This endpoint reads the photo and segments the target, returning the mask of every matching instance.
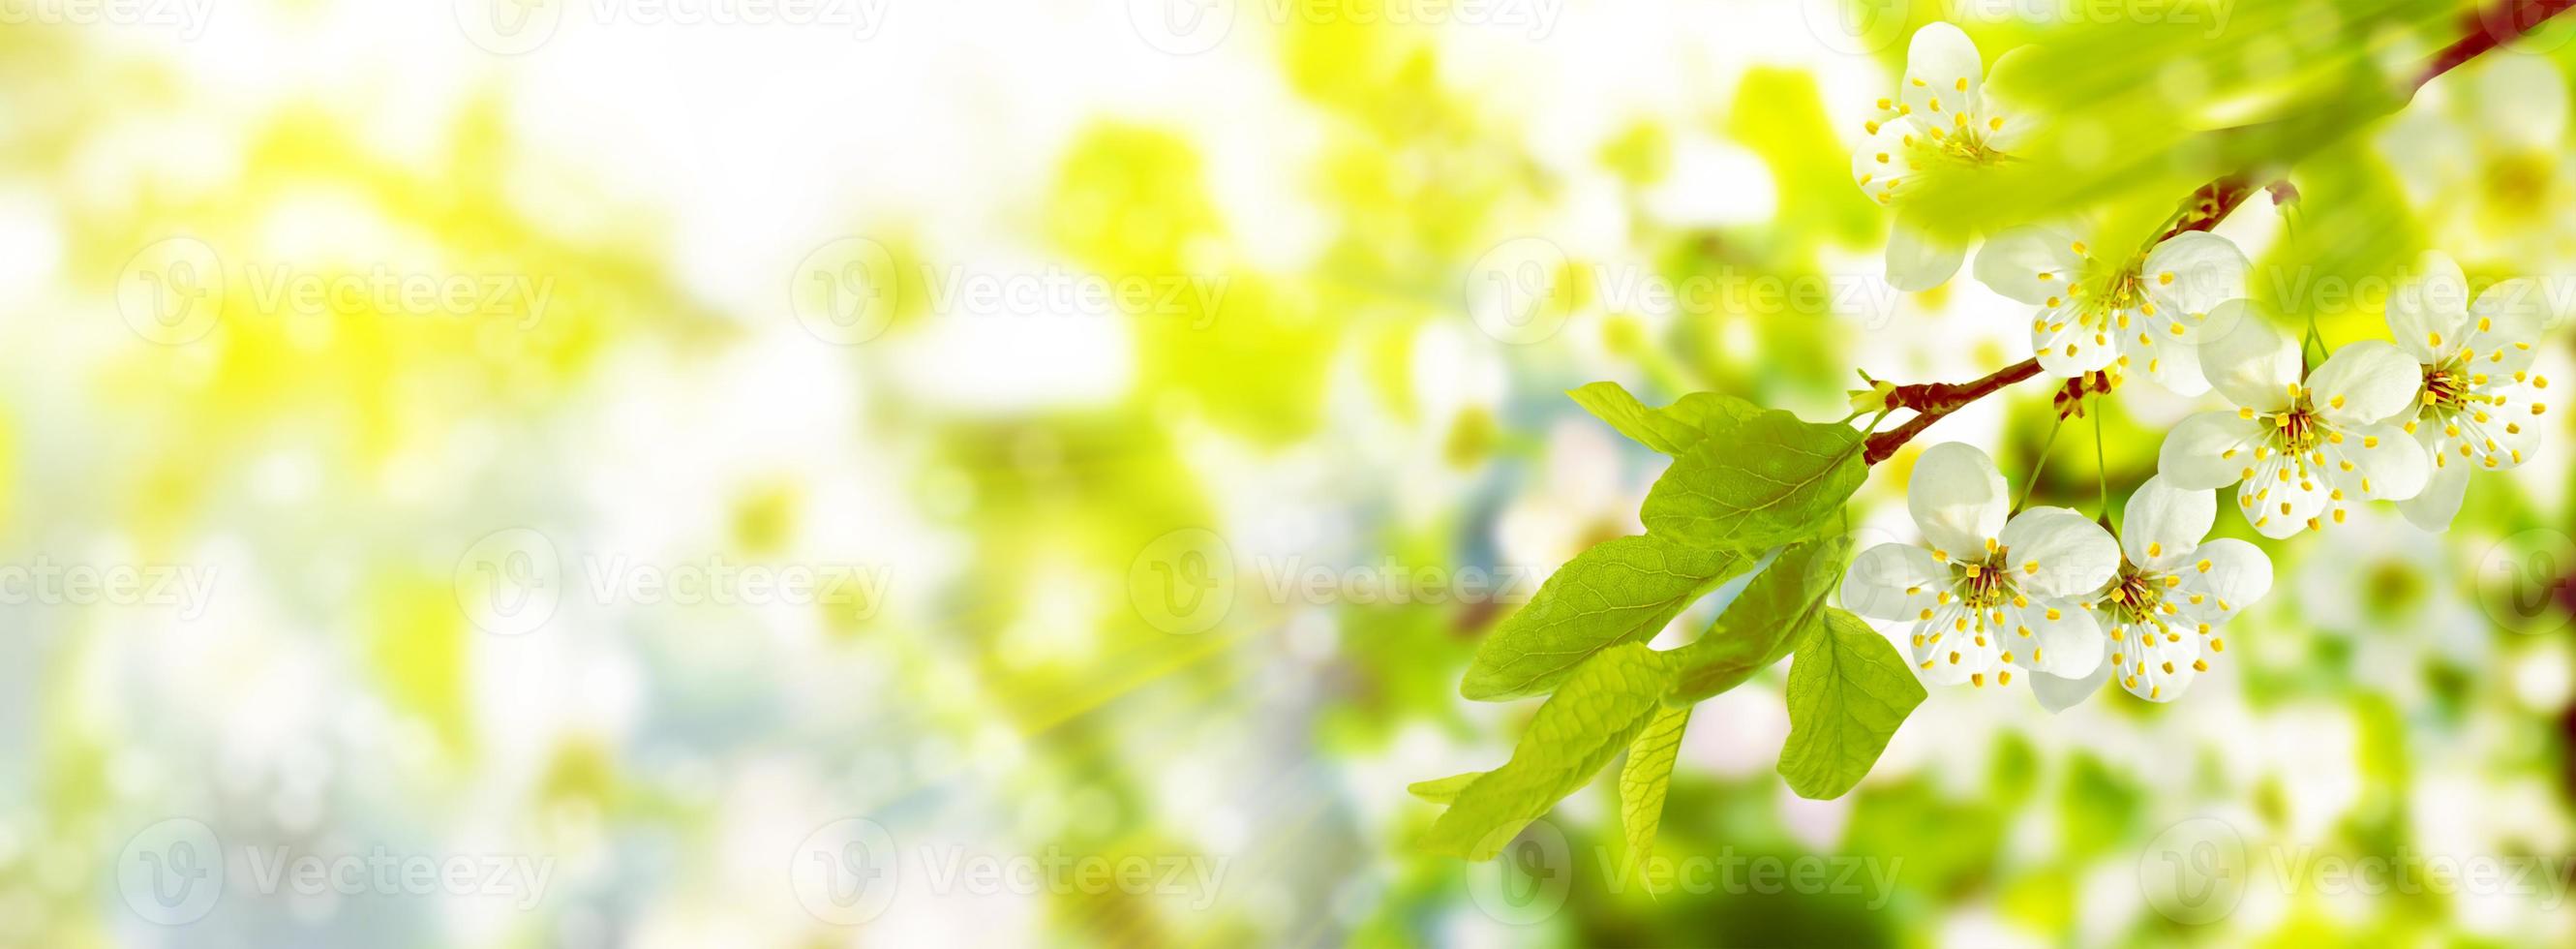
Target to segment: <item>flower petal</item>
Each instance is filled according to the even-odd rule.
[[[1974,278],[1999,294],[2022,303],[2036,305],[2069,296],[2068,286],[2084,274],[2085,258],[2073,249],[2080,238],[2068,229],[2052,226],[2034,226],[2015,229],[1989,238],[1978,251],[1973,270]]]
[[[2349,496],[2378,500],[2401,500],[2418,495],[2428,482],[2431,468],[2429,457],[2421,443],[2397,425],[2384,423],[2345,429],[2340,442],[2330,441],[2319,449],[2327,458],[2326,480]]]
[[[2089,698],[2111,675],[2111,664],[2098,662],[2093,672],[2081,678],[2066,678],[2043,672],[2034,671],[2030,675],[2030,684],[2035,697],[2044,708],[2053,713],[2061,712]]]
[[[2073,599],[2035,599],[2029,608],[2021,610],[2013,639],[2032,645],[2027,652],[2015,649],[2015,662],[2029,669],[2065,678],[2081,678],[2090,674],[2100,665],[2104,652],[2105,637],[2091,613]]]
[[[2106,328],[2088,327],[2079,318],[2084,301],[2068,300],[2064,306],[2044,311],[2033,325],[2032,334],[2034,351],[2043,369],[2053,376],[2070,377],[2100,370],[2114,362],[2120,353]]]
[[[1984,645],[1978,645],[1972,611],[1962,603],[1956,601],[1936,609],[1934,619],[1917,624],[1912,641],[1912,651],[1917,667],[1924,677],[1938,684],[1955,684],[1966,681],[1973,675],[1991,673],[2000,665],[1999,650],[1993,637],[1987,637]]]
[[[2268,435],[2263,421],[2241,417],[2237,412],[2203,412],[2186,418],[2167,435],[2158,455],[2159,474],[2175,487],[2187,490],[2208,490],[2223,487],[2243,479],[2249,452]]]
[[[1892,227],[1885,253],[1885,279],[1890,285],[1907,292],[1928,291],[1946,282],[1958,269],[1965,255],[1965,247],[1925,233],[1899,219]]]
[[[1901,184],[1918,172],[1909,140],[1919,132],[1911,117],[1896,116],[1879,123],[1876,130],[1854,150],[1852,161],[1852,174],[1857,185],[1872,199],[1882,203],[1892,200]]]
[[[2132,494],[2124,509],[2122,549],[2131,563],[2154,572],[2171,572],[2179,568],[2199,545],[2215,521],[2216,499],[2211,490],[2189,490],[2176,487],[2166,477],[2151,477]]]
[[[2397,507],[2409,522],[2421,530],[2436,532],[2447,530],[2462,505],[2472,469],[2469,464],[2442,464],[2433,470],[2424,489],[2414,497],[2397,502]]]
[[[2470,309],[2466,328],[2461,331],[2464,346],[2474,353],[2472,369],[2498,375],[2527,370],[2537,355],[2537,345],[2553,314],[2544,284],[2525,277],[2498,283],[2479,296]]]
[[[2114,648],[2119,659],[2117,672],[2125,689],[2140,698],[2156,702],[2168,702],[2180,696],[2201,670],[2200,656],[2201,638],[2196,632],[2169,628],[2162,631],[2147,627]]]
[[[2285,538],[2314,524],[2322,527],[2323,512],[2334,503],[2329,495],[2336,489],[2307,459],[2294,459],[2281,455],[2274,455],[2256,467],[2256,474],[2238,487],[2238,504],[2255,530],[2267,538]]]
[[[1999,540],[2008,550],[2007,558],[2013,576],[2025,589],[2047,597],[2073,597],[2089,595],[2107,584],[2119,567],[2119,548],[2107,532],[2092,520],[2072,510],[2060,507],[2031,508],[2014,517],[2003,529]]]
[[[1900,99],[1917,115],[1941,115],[1940,121],[1948,123],[1947,112],[1977,113],[1979,91],[1985,74],[1981,57],[1972,40],[1954,24],[1937,21],[1925,25],[1914,34],[1909,47],[1907,69],[1900,86]]]
[[[2267,594],[2273,581],[2272,566],[2264,552],[2249,542],[2224,537],[2204,544],[2192,554],[2192,561],[2177,572],[2182,581],[2176,589],[2182,596],[2181,611],[2198,622],[2220,623],[2234,617]],[[2201,597],[2199,603],[2190,600],[2195,594]]]
[[[2248,301],[2238,300],[2225,303],[2212,312],[2208,335],[2200,345],[2202,368],[2212,386],[2234,404],[2260,412],[2274,412],[2288,406],[2288,386],[2300,381],[2301,359],[2298,344],[2274,328],[2264,314]]]
[[[2228,301],[2245,298],[2250,262],[2232,242],[2209,232],[2191,231],[2166,240],[2149,253],[2139,270],[2143,285],[2160,318],[2184,330],[2172,338],[2189,343],[2199,342],[2198,332],[2212,311]]]
[[[2400,284],[2391,292],[2386,305],[2386,319],[2396,343],[2421,364],[2437,365],[2456,352],[2464,335],[2469,297],[2467,281],[2456,262],[2436,250],[2425,254],[2420,262],[2421,274]]]
[[[1952,580],[1949,569],[1936,561],[1926,549],[1910,544],[1890,543],[1872,547],[1855,558],[1840,592],[1844,608],[1872,619],[1918,621],[1922,610],[1935,606],[1938,591],[1949,589]]]
[[[1930,546],[1953,557],[1982,558],[1987,540],[1997,538],[2005,526],[2010,504],[2005,480],[1987,455],[1973,445],[1949,441],[1928,448],[1914,465],[1908,490],[1908,507]]]
[[[2312,400],[2318,413],[2337,426],[2348,427],[2379,423],[2414,405],[2423,380],[2422,365],[2392,344],[2376,340],[2367,340],[2341,346],[2307,378]]]
[[[2129,352],[2133,366],[2143,363],[2148,378],[2175,395],[2186,397],[2197,397],[2210,391],[2211,387],[2202,370],[2199,347],[2186,343],[2164,342],[2148,346],[2140,346],[2138,351]]]

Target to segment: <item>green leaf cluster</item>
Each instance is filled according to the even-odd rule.
[[[1413,784],[1415,795],[1446,806],[1424,842],[1431,851],[1473,859],[1488,859],[1563,798],[1581,788],[1625,752],[1619,784],[1629,861],[1641,864],[1649,855],[1692,706],[1743,683],[1794,654],[1788,692],[1793,729],[1779,767],[1794,791],[1810,797],[1838,797],[1861,779],[1924,692],[1893,647],[1853,616],[1827,605],[1853,555],[1841,512],[1866,475],[1865,434],[1844,422],[1816,423],[1719,393],[1691,393],[1662,408],[1645,405],[1619,385],[1603,381],[1569,392],[1574,401],[1622,434],[1674,459],[1643,504],[1647,534],[1614,539],[1587,549],[1547,579],[1529,603],[1503,620],[1482,643],[1460,687],[1464,697],[1487,702],[1546,695],[1507,763],[1491,770]],[[1688,645],[1658,652],[1646,642],[1692,605],[1731,585],[1739,588],[1704,633]]]

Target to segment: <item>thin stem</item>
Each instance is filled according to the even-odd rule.
[[[2094,425],[2096,432],[2098,502],[2097,517],[2107,524],[2109,517],[2107,482],[2107,467],[2104,449],[2104,425],[2101,393],[2096,393],[2091,396]]]
[[[2031,473],[2026,481],[2022,497],[2014,505],[2012,510],[2018,512],[2024,508],[2034,494],[2038,483],[2048,461],[2054,441],[2063,427],[2064,417],[2058,416],[2052,426],[2050,432],[2036,458]]]

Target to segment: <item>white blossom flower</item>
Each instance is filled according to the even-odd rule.
[[[1955,25],[1937,21],[1920,28],[1910,42],[1907,67],[1896,97],[1877,100],[1878,114],[1864,125],[1869,137],[1855,150],[1852,163],[1855,182],[1875,200],[1899,211],[1886,249],[1886,280],[1903,291],[1924,291],[1938,286],[1955,274],[1965,255],[1965,246],[1928,233],[1905,218],[1904,198],[1926,173],[1944,170],[1998,166],[2027,134],[2027,121],[2011,117],[1981,93],[1986,77],[1983,61],[1973,42]]]
[[[2346,344],[2303,378],[2301,346],[2279,332],[2246,301],[2234,301],[2211,313],[2212,322],[2230,328],[2201,344],[2200,353],[2209,382],[2238,409],[2190,415],[2169,434],[2159,452],[2160,475],[2184,490],[2209,490],[2239,483],[2238,506],[2261,535],[2284,538],[2304,527],[2322,529],[2326,517],[2340,523],[2356,499],[2403,500],[2423,490],[2431,467],[2423,450],[2392,418],[2414,402],[2420,369],[2402,350],[2382,340]]]
[[[2115,541],[2089,518],[2065,508],[2033,508],[2011,516],[2006,483],[1988,456],[1969,444],[1943,443],[1926,450],[1913,468],[1908,506],[1924,536],[1924,545],[1894,543],[1875,546],[1856,557],[1840,593],[1845,607],[1870,618],[1913,622],[1912,657],[1925,676],[1941,685],[1970,681],[1982,687],[1991,672],[1999,684],[2009,684],[2013,666],[2066,678],[2084,678],[2101,663],[2103,636],[2082,603],[2112,578],[2119,556]]]
[[[2516,468],[2530,456],[2539,439],[2548,378],[2531,370],[2546,317],[2542,289],[2536,281],[2520,279],[2498,283],[2470,302],[2466,280],[2457,264],[2444,254],[2426,254],[2424,276],[2399,287],[2389,298],[2386,316],[2398,346],[2419,364],[2421,375],[2417,399],[2399,415],[2403,429],[2422,443],[2434,466],[2423,492],[2398,504],[2410,522],[2426,530],[2445,530],[2462,503],[2471,471]]]
[[[2054,376],[2071,377],[2112,367],[2141,368],[2160,385],[2180,395],[2195,396],[2208,392],[2197,348],[2212,312],[2226,302],[2244,297],[2250,262],[2230,240],[2206,232],[2188,231],[2161,242],[2143,254],[2096,256],[2097,248],[2063,227],[2030,227],[1996,236],[1979,251],[1974,275],[2001,295],[2041,308],[2030,327],[2034,349],[2042,368]]]
[[[2117,677],[2123,687],[2144,700],[2163,702],[2177,698],[2208,665],[2207,653],[2223,652],[2222,625],[2268,592],[2273,578],[2270,560],[2254,545],[2235,539],[2203,540],[2214,522],[2216,502],[2211,490],[2181,490],[2159,475],[2142,484],[2126,503],[2120,541],[2123,559],[2114,580],[2088,608],[2099,613],[2097,623],[2107,631],[2109,662],[2084,679],[2064,679],[2042,672],[2031,683],[2042,704],[2055,712],[2087,697],[2105,678]]]

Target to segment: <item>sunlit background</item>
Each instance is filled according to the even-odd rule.
[[[1413,849],[1437,811],[1404,786],[1504,760],[1535,703],[1467,703],[1457,681],[1482,634],[1577,550],[1627,532],[1662,460],[1582,413],[1562,391],[1614,379],[1655,403],[1709,388],[1831,420],[1860,379],[1963,381],[2027,356],[2026,310],[1967,280],[1908,296],[1879,279],[1888,218],[1851,182],[1849,157],[1919,22],[1959,22],[1986,52],[2062,39],[2061,117],[2103,156],[2079,186],[2165,208],[2207,177],[2199,154],[2112,174],[2127,149],[2354,63],[2410,63],[2463,31],[2461,2],[1920,4],[1894,11],[1809,0],[1207,0],[426,0],[0,0],[0,820],[0,945],[2031,945],[2320,940],[2529,945],[2576,941],[2568,448],[2563,412],[2534,464],[2478,480],[2449,534],[2423,534],[2380,505],[2333,535],[2267,542],[2280,582],[2185,701],[2151,706],[2115,689],[2052,717],[2022,689],[1935,689],[1856,792],[1802,801],[1771,770],[1788,728],[1776,670],[1697,709],[1662,828],[1681,885],[1658,896],[1623,874],[1614,781],[1579,792],[1542,823],[1566,856],[1549,866],[1468,865]],[[2300,164],[2295,210],[2260,195],[2221,229],[2261,262],[2288,254],[2362,287],[2319,322],[2335,342],[2376,336],[2386,282],[2438,247],[2479,277],[2576,277],[2564,25],[2466,67]],[[2130,384],[2095,435],[2089,417],[2060,431],[2036,497],[2086,509],[2152,474],[2160,434],[2199,404]],[[2055,418],[2038,383],[1957,414],[1872,475],[1863,520],[1906,541],[1902,474],[1932,441],[1980,444],[2020,487]],[[2486,883],[2405,885],[2442,862],[2502,869]],[[2178,905],[2155,888],[2180,868],[2228,889]],[[2376,884],[2320,869],[2375,858],[2401,875]],[[2563,325],[2541,367],[2576,381]],[[1697,634],[1707,603],[1658,642]]]

